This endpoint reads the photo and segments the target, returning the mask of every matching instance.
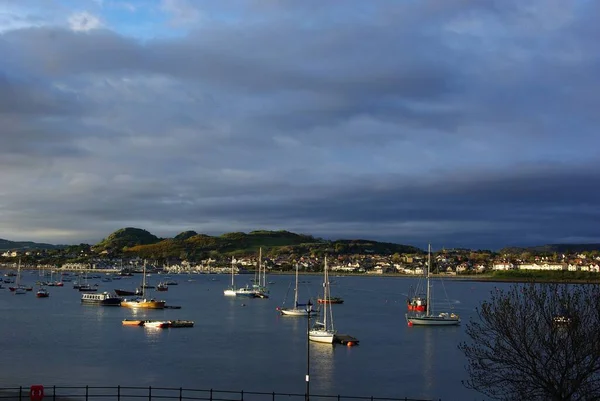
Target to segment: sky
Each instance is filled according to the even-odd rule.
[[[371,239],[427,247],[460,247],[483,249],[561,243],[600,242],[600,27],[600,2],[589,0],[347,0],[343,1],[243,0],[0,0],[0,238],[64,244],[97,242],[119,228],[138,227],[165,238],[186,230],[215,235],[231,231],[286,230],[329,239]]]

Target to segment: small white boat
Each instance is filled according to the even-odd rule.
[[[145,322],[144,323],[144,327],[153,328],[168,328],[170,325],[170,321],[147,321]]]
[[[324,302],[322,310],[322,321],[317,321],[309,331],[308,335],[310,340],[316,342],[332,344],[333,343],[337,332],[334,328],[333,322],[332,307],[328,302]],[[323,285],[324,289],[324,295],[323,299],[327,301],[330,296],[328,274],[327,259],[325,256],[324,269],[324,281]]]

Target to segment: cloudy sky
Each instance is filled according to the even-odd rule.
[[[0,0],[0,238],[58,243],[95,243],[118,228],[134,226],[167,238],[187,229],[210,234],[261,229],[283,229],[328,238],[370,238],[420,246],[490,248],[563,242],[600,242],[600,1],[590,0],[347,0],[341,1],[293,0]]]

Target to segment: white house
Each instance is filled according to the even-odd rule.
[[[492,265],[492,269],[495,270],[510,270],[515,268],[513,264],[511,263],[501,262],[499,263],[495,263]]]
[[[520,264],[518,268],[521,270],[533,270],[542,271],[540,270],[549,271],[553,271],[564,270],[568,268],[568,266],[564,264],[560,263],[549,263],[545,262],[540,264],[536,263],[526,264]]]

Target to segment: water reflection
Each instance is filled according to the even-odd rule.
[[[325,344],[310,342],[310,369],[312,392],[320,394],[328,394],[333,393],[333,388],[334,360],[333,355],[335,346],[331,344]]]
[[[81,308],[83,311],[83,316],[86,318],[93,319],[97,321],[101,321],[103,319],[104,313],[104,307],[102,307],[95,305],[87,305],[83,304],[82,303]]]
[[[434,387],[434,363],[433,359],[435,352],[435,347],[434,330],[425,330],[423,337],[423,375],[426,393],[430,394],[429,393]]]

